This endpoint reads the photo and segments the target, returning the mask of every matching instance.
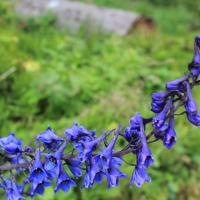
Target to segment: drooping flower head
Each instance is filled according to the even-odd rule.
[[[20,139],[16,138],[14,132],[12,132],[6,137],[4,137],[0,138],[0,145],[3,147],[0,149],[9,154],[16,154],[21,152],[22,150],[23,143],[22,142]]]
[[[61,163],[59,175],[56,182],[56,186],[54,192],[55,193],[57,193],[60,189],[64,191],[66,194],[69,191],[70,187],[76,187],[76,184],[65,171],[63,166]]]
[[[194,125],[196,126],[200,126],[200,114],[198,113],[197,113],[194,115],[187,114],[187,117],[190,122]]]
[[[138,187],[141,187],[144,183],[145,182],[151,182],[151,178],[148,175],[145,168],[143,167],[145,166],[136,166],[135,169],[132,174],[130,185],[131,188],[133,183]]]

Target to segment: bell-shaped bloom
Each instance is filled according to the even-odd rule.
[[[192,62],[188,64],[188,68],[191,72],[191,73],[194,77],[198,77],[200,73],[200,56],[199,49],[198,44],[199,46],[199,39],[198,41],[195,37],[194,46],[194,56]]]
[[[173,92],[171,91],[169,92],[161,92],[153,93],[152,96],[152,100],[155,101],[162,101],[162,102],[168,99],[169,97]]]
[[[45,188],[46,187],[50,186],[53,184],[50,182],[46,179],[45,179],[41,181],[37,180],[35,180],[35,181],[31,183],[31,193],[30,195],[32,199],[36,194],[37,192],[38,194],[43,196]]]
[[[172,116],[172,118],[171,116],[169,120],[169,124],[168,128],[165,133],[163,137],[163,142],[164,146],[168,148],[169,149],[171,149],[176,143],[177,138],[176,133],[174,129],[174,116]]]
[[[38,146],[36,149],[35,156],[35,160],[31,168],[30,173],[28,178],[31,183],[32,181],[35,182],[36,180],[40,182],[44,180],[44,179],[48,177],[47,173],[46,172],[43,167],[42,163],[40,159],[40,150]]]
[[[47,171],[53,171],[57,176],[59,173],[60,169],[60,165],[62,162],[62,154],[66,147],[66,142],[64,142],[60,148],[53,154],[41,154],[44,155],[47,159],[45,163],[44,168]]]
[[[43,132],[37,135],[37,139],[41,141],[46,149],[48,150],[52,150],[52,151],[56,150],[56,148],[60,145],[63,140],[64,142],[64,139],[56,135],[55,134],[53,130],[50,126],[48,126],[45,132]]]
[[[95,162],[100,165],[102,165],[104,170],[109,168],[112,157],[112,154],[114,146],[118,137],[119,132],[117,132],[113,138],[111,140],[108,146],[104,149],[98,154],[95,156],[94,157]]]
[[[93,187],[94,182],[91,182],[90,180],[90,176],[89,172],[85,172],[87,173],[84,175],[82,186],[81,189],[86,188]]]
[[[74,150],[75,148],[78,152],[79,150],[78,159],[82,162],[86,161],[92,154],[95,149],[95,147],[103,141],[105,137],[107,137],[108,134],[104,134],[102,135],[96,139],[90,142],[79,141],[78,143],[74,145]]]
[[[73,175],[74,175],[75,178],[81,177],[82,175],[81,162],[79,160],[75,159],[68,159],[65,161]]]
[[[142,166],[136,166],[134,171],[133,171],[130,183],[130,187],[132,187],[133,182],[137,187],[141,187],[144,183],[145,182],[151,182],[151,178],[148,175],[144,167]]]
[[[56,182],[56,186],[54,192],[55,193],[57,193],[60,189],[64,191],[66,194],[69,191],[70,187],[76,187],[76,184],[65,171],[63,166],[61,163],[59,175]]]
[[[156,102],[152,102],[151,105],[151,111],[155,113],[158,113],[162,111],[166,103],[167,102],[163,101],[162,102],[161,104],[159,100],[159,103],[157,100]]]
[[[108,186],[108,190],[110,187],[115,187],[119,185],[119,178],[127,178],[126,174],[121,172],[121,171],[113,166],[110,166],[110,167],[107,171]]]
[[[164,125],[166,118],[166,116],[168,112],[169,111],[172,104],[172,101],[170,100],[169,99],[162,111],[159,113],[154,117],[153,116],[152,123],[152,124],[155,129],[159,129]]]
[[[76,142],[74,143],[78,142],[79,130],[78,124],[75,122],[74,122],[71,128],[69,128],[65,129],[64,133],[66,136],[68,141],[73,142],[71,143]]]
[[[195,115],[197,113],[198,109],[197,104],[196,104],[192,95],[192,92],[190,87],[190,83],[188,82],[186,83],[187,95],[187,101],[185,103],[185,108],[188,114],[191,115]]]
[[[183,83],[190,78],[189,77],[187,74],[185,77],[171,81],[166,83],[166,89],[169,90],[179,90],[180,92],[184,91],[184,84]]]
[[[1,151],[2,149],[5,153],[12,154],[16,154],[22,151],[22,146],[23,144],[21,140],[15,137],[14,132],[12,132],[6,137],[4,137],[0,138],[0,145],[2,146]]]
[[[187,114],[187,117],[190,122],[194,125],[196,126],[200,126],[200,114],[198,113],[197,113],[194,115]]]

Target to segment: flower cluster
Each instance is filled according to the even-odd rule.
[[[96,131],[89,131],[84,126],[80,126],[75,122],[71,128],[65,129],[63,137],[56,135],[49,125],[45,132],[39,133],[36,137],[36,145],[35,149],[29,146],[23,147],[23,143],[20,139],[16,138],[13,132],[6,137],[0,138],[1,161],[0,168],[1,173],[0,180],[0,188],[4,190],[6,195],[7,200],[22,200],[26,196],[33,198],[36,194],[43,195],[45,188],[52,185],[52,181],[55,180],[55,185],[54,192],[56,193],[60,190],[66,193],[73,187],[77,186],[74,180],[83,176],[82,184],[82,188],[93,187],[94,184],[100,184],[106,179],[109,188],[118,186],[120,178],[127,178],[127,175],[119,169],[124,161],[134,169],[130,181],[130,188],[134,183],[137,187],[141,187],[145,182],[151,182],[151,179],[146,170],[155,162],[149,146],[151,136],[155,137],[155,141],[161,141],[167,149],[171,149],[177,142],[177,135],[175,131],[175,122],[176,112],[181,105],[186,109],[180,114],[186,114],[188,121],[196,126],[200,126],[200,113],[198,113],[198,107],[192,94],[192,89],[200,83],[198,79],[200,72],[200,36],[196,36],[194,42],[194,56],[192,62],[188,63],[189,74],[183,77],[166,83],[166,91],[153,93],[152,96],[151,110],[155,115],[148,119],[141,116],[139,112],[130,118],[130,124],[121,132],[121,124],[115,129],[106,132],[102,131],[101,135],[97,136]],[[122,149],[117,151],[116,144],[119,137],[126,141],[127,146]],[[130,164],[125,161],[123,156],[129,153],[135,158],[135,164]],[[15,172],[19,175],[24,174],[23,184],[19,185],[15,179]],[[145,133],[147,124],[154,128],[149,134]],[[2,171],[10,171],[10,178],[4,176]]]

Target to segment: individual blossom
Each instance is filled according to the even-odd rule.
[[[127,178],[126,174],[121,172],[120,170],[113,166],[110,166],[107,171],[108,187],[109,190],[111,186],[112,187],[115,187],[119,185],[119,178]]]
[[[165,101],[155,101],[151,103],[151,111],[155,113],[158,113],[162,111],[166,103]]]
[[[200,126],[200,114],[198,113],[197,113],[194,115],[187,114],[187,117],[190,122],[194,125],[196,126]]]
[[[60,170],[56,183],[56,186],[54,192],[55,193],[57,193],[60,189],[64,191],[66,194],[69,191],[70,187],[76,187],[76,184],[65,171],[63,166],[61,163]]]
[[[42,180],[43,181],[39,180],[41,181],[38,180],[34,180],[36,181],[32,182],[31,187],[31,191],[30,195],[32,199],[36,194],[37,192],[38,194],[43,196],[45,188],[46,187],[51,186],[52,184],[51,182],[46,179]]]
[[[152,100],[155,101],[166,101],[169,97],[170,96],[171,96],[173,92],[171,91],[169,92],[161,92],[153,93],[152,96]]]
[[[35,154],[35,160],[31,168],[30,173],[28,178],[30,182],[34,181],[33,182],[37,180],[37,181],[41,182],[42,181],[49,176],[47,174],[43,167],[42,163],[40,159],[40,151],[39,146],[37,146]]]
[[[53,154],[47,154],[45,153],[41,155],[44,155],[47,159],[45,163],[44,168],[47,171],[53,171],[57,176],[59,173],[60,169],[60,165],[62,162],[62,154],[66,147],[66,142],[64,142],[60,148]]]
[[[135,169],[132,174],[130,185],[131,188],[133,183],[138,187],[141,187],[144,183],[145,182],[151,182],[151,178],[148,175],[145,168],[144,167],[144,166],[137,165],[135,168]]]
[[[56,135],[55,134],[53,130],[50,126],[48,126],[45,132],[43,132],[37,135],[37,139],[41,141],[43,144],[45,149],[55,151],[58,146],[62,143],[63,140],[64,142],[64,139]]]
[[[176,143],[177,138],[176,133],[174,129],[174,116],[171,116],[169,119],[169,126],[165,133],[163,137],[163,142],[164,146],[168,148],[169,149],[171,149]]]
[[[166,116],[168,112],[169,111],[172,104],[172,100],[168,100],[168,101],[162,111],[159,113],[154,117],[153,116],[152,123],[152,124],[155,129],[159,129],[164,125],[166,118]]]
[[[76,143],[80,140],[87,142],[92,141],[94,139],[96,131],[95,130],[93,131],[89,131],[83,126],[78,127],[78,125],[75,121],[71,128],[67,128],[64,132],[64,133],[66,136],[68,141],[73,142],[71,143]]]
[[[135,129],[139,130],[140,126],[140,122],[142,117],[141,116],[139,112],[136,112],[135,116],[134,116],[130,119],[130,123],[132,128]]]
[[[194,44],[194,56],[192,62],[188,64],[188,68],[193,76],[196,77],[198,77],[200,73],[200,60],[199,45],[200,43],[199,42],[200,40],[196,38],[199,37],[198,35],[195,39]]]
[[[96,146],[101,143],[110,132],[108,134],[104,134],[99,137],[96,139],[90,142],[79,141],[78,143],[74,145],[74,150],[75,148],[78,152],[79,150],[78,159],[82,162],[83,162],[89,158],[92,154],[92,153],[95,149]]]
[[[188,82],[186,83],[187,95],[187,101],[185,103],[185,108],[188,114],[191,115],[195,115],[197,113],[198,109],[197,105],[194,100],[190,86],[190,83]]]
[[[109,168],[112,157],[112,155],[113,149],[117,139],[120,132],[118,130],[115,135],[111,140],[109,144],[105,149],[101,150],[101,152],[95,156],[94,155],[94,160],[97,164],[102,165],[104,170]]]
[[[166,83],[166,89],[169,90],[179,90],[181,92],[185,91],[184,90],[184,83],[187,79],[188,81],[189,75],[186,75],[185,77],[171,81]]]
[[[12,154],[16,154],[21,152],[22,150],[22,146],[23,144],[21,140],[15,137],[15,136],[14,132],[12,132],[6,137],[4,137],[0,138],[0,145],[2,146],[1,151],[2,149],[5,153]]]

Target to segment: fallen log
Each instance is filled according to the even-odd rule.
[[[55,13],[58,18],[61,25],[67,27],[70,31],[75,32],[80,28],[83,23],[87,24],[88,28],[92,28],[96,27],[100,28],[105,31],[121,35],[125,35],[130,33],[137,29],[154,30],[155,28],[154,21],[150,18],[140,14],[133,12],[96,6],[91,4],[84,3],[65,0],[18,0],[19,3],[16,7],[16,11],[23,15],[30,16],[40,15],[45,13],[46,11],[50,10]]]

